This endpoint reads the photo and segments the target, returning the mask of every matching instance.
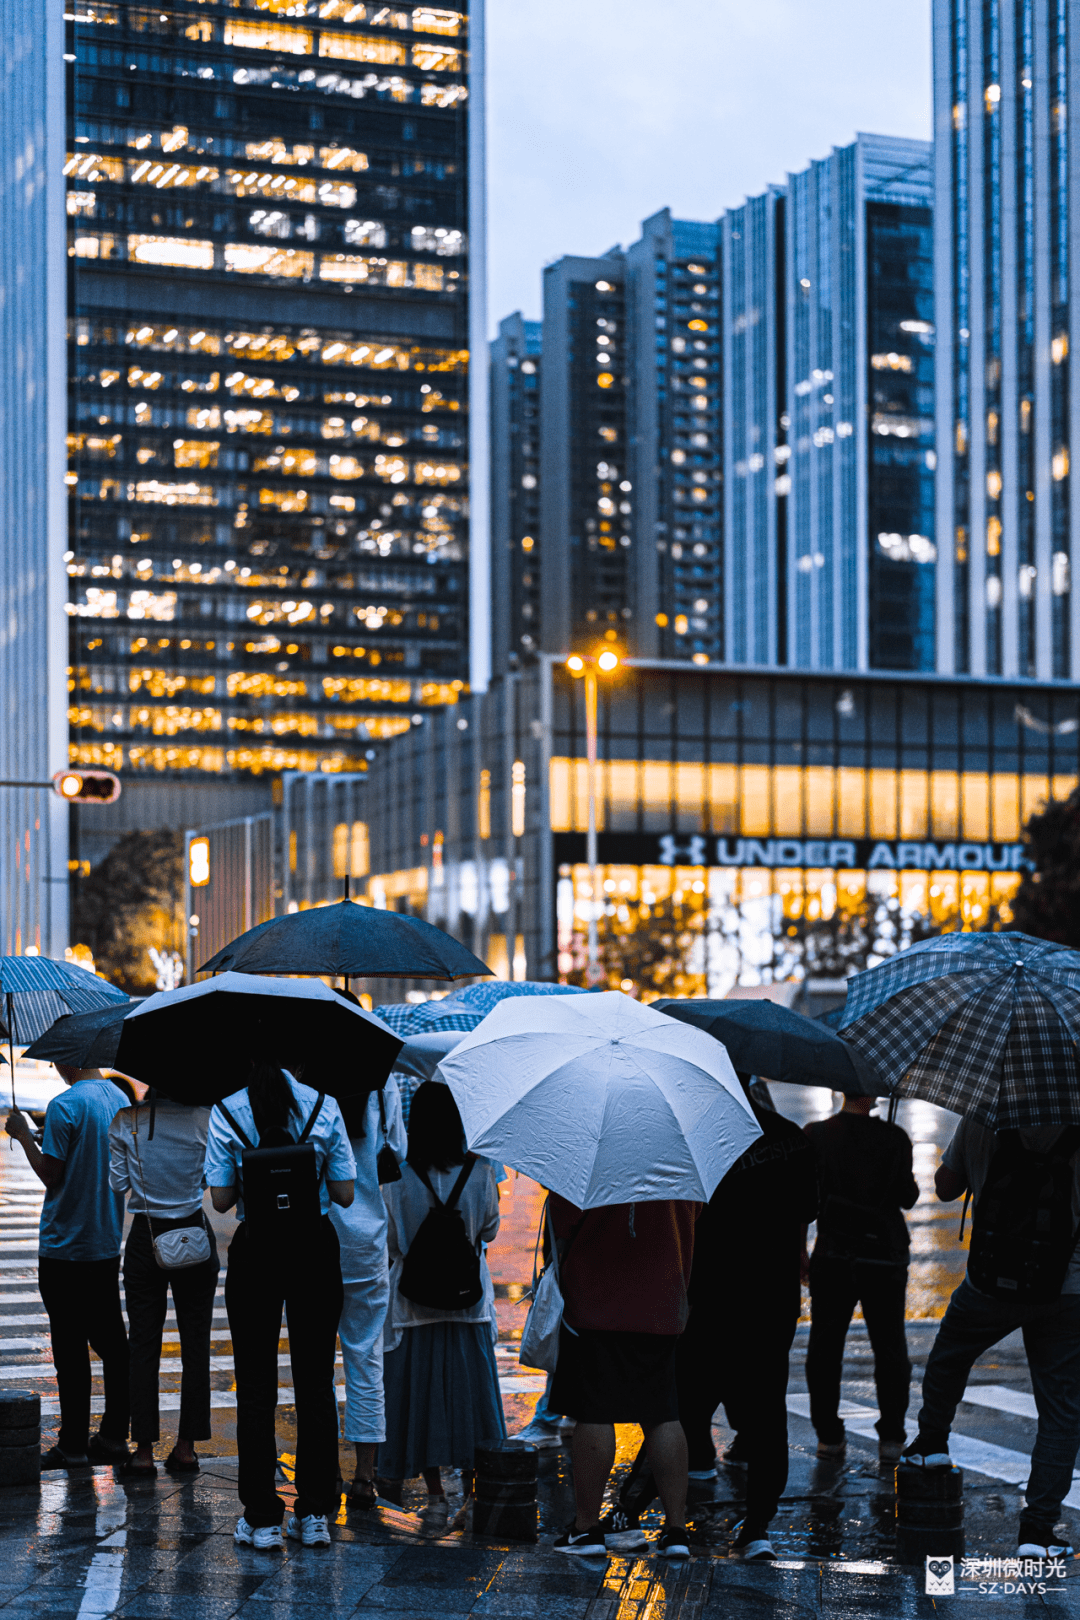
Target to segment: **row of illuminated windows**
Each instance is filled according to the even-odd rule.
[[[395,484],[410,481],[423,485],[448,486],[460,482],[463,470],[458,464],[441,460],[419,460],[410,465],[399,456],[376,455],[372,462],[363,463],[355,456],[337,454],[323,455],[306,448],[274,449],[267,445],[265,455],[242,456],[253,472],[270,472],[290,477],[328,477],[339,480],[356,480],[368,472]],[[171,457],[161,448],[143,445],[135,453],[140,466],[166,457],[176,469],[217,469],[221,450],[220,441],[201,439],[173,440]],[[119,433],[106,436],[78,433],[67,435],[67,452],[94,460],[114,460],[121,453],[123,440]],[[382,434],[379,424],[371,424],[375,432],[354,429],[359,438],[378,440]],[[128,499],[153,499],[161,497],[137,484],[141,494],[128,491]],[[392,433],[388,442],[396,448],[405,442],[402,434]],[[236,470],[228,459],[221,461],[223,468]],[[332,428],[327,437],[341,437]]]
[[[229,771],[241,771],[259,775],[269,772],[294,771],[334,773],[364,771],[368,769],[366,757],[336,749],[321,750],[273,745],[238,748],[192,745],[163,746],[150,744],[125,746],[117,743],[97,742],[69,744],[69,765],[162,773],[180,771],[199,771],[217,774]]]
[[[401,627],[406,621],[406,611],[413,613],[413,629],[433,635],[446,627],[435,612],[394,607],[384,604],[315,603],[305,599],[257,598],[249,603],[226,595],[217,601],[204,597],[199,604],[218,620],[267,628],[272,625],[300,627],[307,632],[317,627],[330,629],[330,620],[336,616],[338,633],[356,627],[340,621],[351,619],[371,633]],[[142,621],[169,623],[194,611],[194,603],[179,604],[177,592],[145,589],[123,591],[88,585],[80,589],[78,599],[65,603],[65,613],[71,618]],[[432,537],[427,543],[434,548],[441,540]],[[281,590],[288,588],[285,582],[275,582]],[[426,548],[419,543],[412,550],[420,551]]]
[[[754,910],[772,900],[787,923],[827,921],[836,914],[857,914],[869,896],[898,899],[905,913],[927,916],[944,928],[977,928],[1005,910],[1021,879],[1017,873],[832,870],[812,870],[634,865],[603,865],[597,868],[597,880],[604,906],[603,916],[624,924],[647,921],[655,908],[668,903],[723,916],[730,908]],[[590,868],[583,863],[561,868],[557,896],[560,930],[587,925],[593,902]]]
[[[214,695],[222,686],[229,697],[308,697],[309,685],[304,679],[256,670],[233,670],[224,677],[213,675],[185,675],[173,669],[141,666],[118,672],[129,691],[156,698],[173,697],[184,692],[199,695]],[[311,684],[311,696],[317,696],[319,683],[324,697],[335,703],[385,703],[442,706],[455,704],[464,688],[464,682],[422,682],[399,678],[390,679],[329,676]],[[82,703],[68,713],[72,723],[105,730],[104,718],[118,711]],[[89,665],[77,665],[69,669],[68,686],[71,693],[93,689],[93,676]],[[365,649],[334,648],[335,654],[361,652]],[[285,652],[295,655],[299,649],[295,644],[285,646]],[[282,643],[274,640],[274,650],[282,650]],[[139,641],[132,642],[132,652],[138,651]],[[212,650],[216,643],[212,640],[205,645]],[[253,651],[255,644],[249,643],[246,650]],[[86,718],[72,719],[76,713]]]
[[[335,142],[317,146],[307,142],[288,142],[281,136],[264,136],[254,141],[177,123],[148,130],[143,120],[136,124],[77,120],[75,124],[74,144],[99,152],[107,148],[126,148],[154,156],[159,150],[173,157],[178,153],[197,154],[201,160],[218,164],[229,158],[245,165],[244,173],[256,166],[256,180],[266,166],[306,168],[310,166],[342,174],[367,172],[406,182],[422,175],[439,182],[458,174],[458,164],[445,158],[378,146],[370,153]],[[87,153],[75,155],[79,163]]]
[[[465,15],[455,10],[424,5],[404,8],[384,5],[373,0],[293,0],[217,0],[224,8],[249,9],[291,18],[316,17],[322,21],[335,20],[350,24],[364,22],[371,26],[456,37],[462,30]],[[120,6],[94,0],[83,5],[81,10],[63,14],[65,20],[117,27],[125,14]],[[137,31],[145,31],[174,18],[181,19],[191,15],[183,11],[163,13],[158,6],[149,11],[130,5],[126,10],[128,25]]]
[[[457,47],[432,41],[411,44],[388,37],[304,28],[269,17],[259,21],[228,17],[219,20],[213,16],[170,13],[127,7],[125,16],[120,6],[95,5],[72,15],[71,20],[120,27],[126,21],[128,31],[135,34],[167,35],[203,44],[219,43],[249,49],[277,51],[288,55],[321,57],[391,66],[412,66],[431,72],[460,72],[463,54]],[[339,20],[361,21],[365,7],[353,5]],[[305,7],[292,6],[290,16],[304,15]],[[436,31],[457,34],[457,26]],[[280,8],[259,6],[259,10],[276,11]]]
[[[342,733],[357,733],[365,737],[384,739],[398,735],[412,726],[409,716],[378,714],[330,714],[289,710],[260,715],[225,715],[216,707],[194,708],[182,705],[109,707],[84,705],[68,708],[68,722],[71,727],[81,732],[105,733],[110,731],[127,733],[145,731],[157,736],[175,737],[191,732],[228,730],[256,735],[276,736],[333,737]]]
[[[192,466],[237,471],[274,469],[295,475],[331,474],[331,460],[310,450],[293,453],[284,447],[261,446],[266,455],[257,456],[258,442],[246,450],[223,449],[219,440],[183,439],[148,444],[141,436],[125,436],[118,432],[96,433],[92,431],[67,434],[67,451],[91,461],[123,461],[133,457],[139,465],[154,463],[180,468]],[[339,416],[292,418],[287,415],[277,418],[277,432],[285,436],[295,432],[332,441],[364,441],[400,449],[415,438],[432,450],[440,444],[460,448],[461,434],[429,422],[418,428],[364,417],[348,419]],[[190,407],[185,414],[187,426],[203,431],[221,431],[266,436],[274,431],[274,413],[239,410],[222,412],[216,407]],[[87,410],[79,413],[80,420],[94,419],[98,412]]]
[[[1047,798],[1064,799],[1077,784],[1078,776],[845,767],[768,765],[624,760],[598,763],[597,827],[609,831],[636,830],[640,818],[651,831],[668,831],[674,819],[684,829],[761,836],[880,838],[958,838],[1012,842],[1020,837],[1022,827]],[[555,757],[550,762],[550,822],[552,831],[586,831],[588,823],[588,768],[586,760]]]
[[[308,281],[316,279],[352,286],[362,284],[438,292],[460,279],[457,272],[446,272],[442,265],[336,253],[321,253],[277,246],[272,243],[228,243],[132,233],[125,237],[103,232],[75,234],[68,255],[85,259],[117,261],[207,271],[255,274]]]
[[[146,322],[123,328],[81,317],[71,323],[76,345],[130,346],[151,351],[189,352],[216,355],[227,352],[238,359],[255,359],[263,363],[281,364],[297,356],[312,363],[362,365],[371,368],[441,372],[466,372],[469,351],[343,337],[310,329],[282,332],[267,328],[257,332],[238,330],[223,333],[207,327]],[[115,381],[121,375],[118,370],[109,379]],[[139,386],[151,386],[144,379]]]

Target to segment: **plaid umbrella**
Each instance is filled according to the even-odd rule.
[[[1080,1083],[1076,1043],[1080,1035],[1080,953],[1054,943],[1011,932],[946,934],[917,945],[850,979],[842,1023],[843,1037],[892,1081],[901,1097],[916,1097],[969,1117],[992,1130],[1080,1122]]]
[[[570,994],[582,993],[577,987],[536,981],[495,981],[464,987],[440,999],[431,999],[421,1003],[388,1004],[375,1008],[376,1013],[398,1034],[403,1036],[449,1030],[472,1031],[494,1006],[507,997]]]

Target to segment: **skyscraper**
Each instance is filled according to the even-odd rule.
[[[495,669],[501,674],[541,644],[542,589],[539,510],[541,322],[524,320],[518,312],[503,320],[491,348],[491,427],[492,465],[491,540],[492,562],[492,639]]]
[[[934,640],[932,200],[929,145],[923,142],[862,134],[855,141],[724,216],[724,342],[729,420],[725,451],[728,660],[735,663],[781,663],[803,668],[933,670]]]
[[[1071,500],[1071,446],[1079,423],[1070,369],[1077,336],[1070,290],[1070,259],[1077,223],[1069,192],[1075,177],[1077,138],[1069,123],[1071,57],[1080,11],[1073,0],[1020,0],[1008,7],[996,0],[935,0],[934,13],[934,89],[937,193],[949,203],[936,216],[937,385],[939,406],[937,511],[943,563],[939,568],[939,667],[960,673],[1075,679],[1080,662],[1080,609],[1072,583],[1078,521]]]
[[[366,742],[408,728],[413,707],[455,697],[467,669],[468,45],[465,16],[429,5],[400,10],[335,0],[268,6],[166,2],[150,10],[122,3],[83,7],[67,19],[70,400],[71,760],[198,786],[289,769],[363,770]]]

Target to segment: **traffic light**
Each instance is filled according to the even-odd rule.
[[[192,887],[206,886],[210,880],[210,846],[208,837],[199,837],[191,840],[188,849],[189,882]]]
[[[55,773],[53,777],[54,790],[61,798],[71,802],[95,803],[106,804],[113,803],[119,798],[121,791],[121,781],[113,772],[98,770],[66,770]]]

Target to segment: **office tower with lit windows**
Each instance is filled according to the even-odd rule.
[[[467,471],[469,42],[463,13],[419,4],[400,9],[334,0],[119,3],[78,8],[67,18],[69,355],[71,761],[116,767],[131,784],[169,778],[170,789],[240,782],[289,768],[335,772],[366,769],[366,743],[407,728],[418,706],[454,699],[467,675]]]
[[[1070,366],[1078,335],[1070,289],[1070,262],[1078,224],[1074,200],[1079,138],[1067,117],[1080,19],[1077,0],[934,0],[934,55],[937,212],[935,245],[938,403],[939,668],[974,675],[1075,679],[1080,668],[1080,603],[1072,587],[1080,520],[1071,500],[1071,447],[1080,425]]]
[[[722,431],[720,228],[716,223],[676,220],[665,209],[643,223],[641,238],[627,250],[628,404],[629,462],[633,516],[631,551],[635,651],[638,656],[714,662],[724,658],[723,588]]]
[[[565,257],[545,268],[543,282],[543,380],[540,421],[540,545],[543,585],[542,648],[556,653],[601,634],[623,643],[634,639],[630,550],[633,530],[627,409],[628,365],[624,254],[618,247],[598,258]]]
[[[727,658],[733,663],[787,664],[799,668],[934,670],[934,509],[932,185],[928,143],[862,134],[855,141],[724,216],[725,471]]]
[[[541,645],[542,561],[540,546],[539,480],[540,464],[540,377],[542,358],[542,323],[526,320],[517,312],[501,321],[496,339],[490,344],[492,627],[493,666],[497,674],[505,673]]]

